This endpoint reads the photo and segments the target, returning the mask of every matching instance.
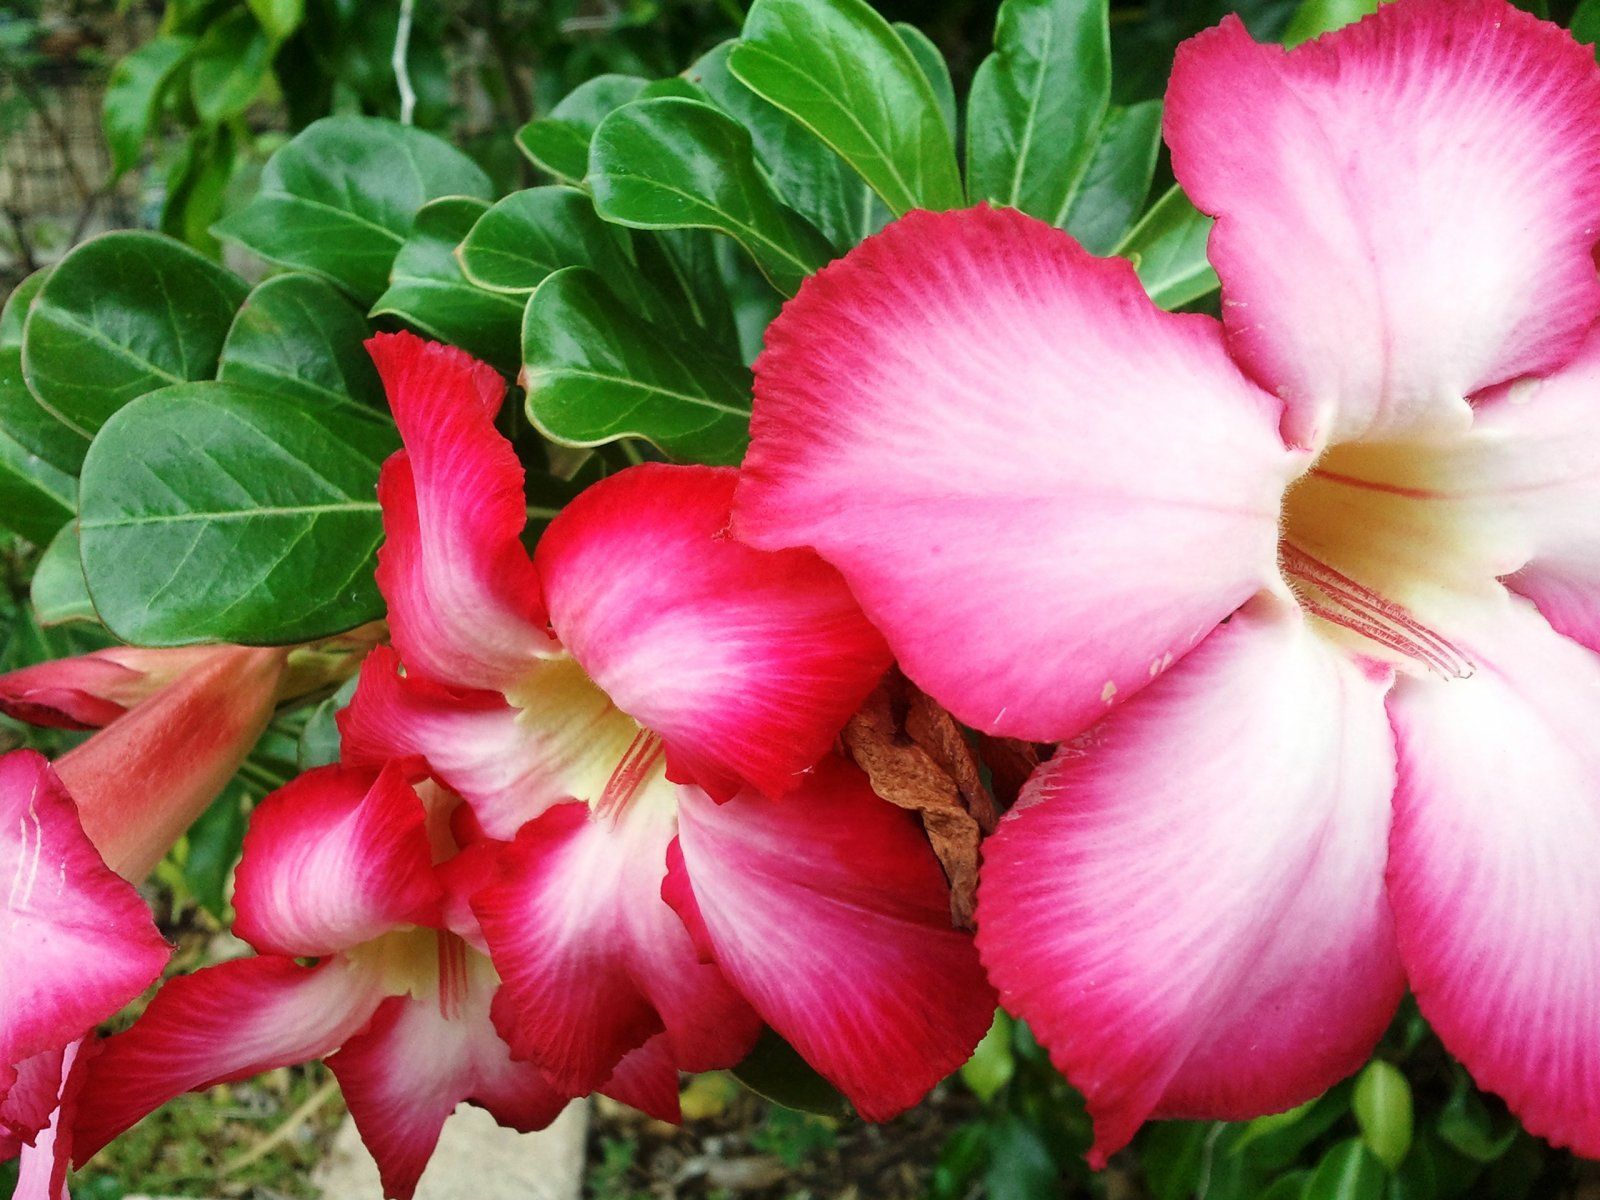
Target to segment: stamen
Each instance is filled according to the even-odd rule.
[[[439,1011],[446,1020],[459,1017],[463,1011],[468,987],[467,946],[458,935],[446,931],[437,934]]]
[[[1293,580],[1303,609],[1321,619],[1357,633],[1397,653],[1419,662],[1445,678],[1469,678],[1476,668],[1460,649],[1420,622],[1408,610],[1286,541],[1280,544],[1280,561],[1285,574]],[[1312,588],[1329,602],[1325,604],[1306,592]]]
[[[664,746],[660,738],[648,730],[640,729],[635,735],[613,771],[594,807],[596,817],[609,818],[618,815],[653,770],[664,754]]]

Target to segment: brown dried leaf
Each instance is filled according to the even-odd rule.
[[[952,919],[957,926],[972,928],[981,836],[993,830],[998,814],[994,801],[983,785],[979,765],[959,726],[950,715],[896,671],[891,672],[847,725],[841,736],[846,750],[868,776],[875,793],[897,806],[917,812],[950,884]]]

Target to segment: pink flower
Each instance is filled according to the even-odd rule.
[[[57,1200],[64,1197],[72,1111],[79,1081],[82,1039],[157,979],[171,951],[133,885],[110,870],[84,831],[73,802],[47,761],[34,751],[15,751],[0,758],[0,877],[4,907],[0,909],[0,960],[10,964],[0,988],[0,1159],[23,1155],[17,1194],[20,1200]]]
[[[970,938],[950,927],[947,885],[916,820],[875,797],[861,772],[830,755],[835,736],[888,666],[888,653],[836,572],[808,551],[758,552],[725,536],[736,473],[702,467],[636,466],[593,486],[551,523],[531,560],[520,541],[525,522],[521,466],[493,423],[505,386],[491,370],[450,348],[400,334],[371,341],[406,448],[386,465],[379,488],[387,525],[378,578],[389,604],[394,648],[373,653],[341,723],[345,761],[373,766],[414,756],[469,804],[488,866],[472,904],[502,983],[491,1015],[516,1056],[538,1065],[562,1092],[579,1095],[604,1083],[631,1052],[659,1035],[673,1065],[688,1071],[730,1066],[746,1054],[766,1021],[872,1118],[906,1108],[965,1058],[988,1023],[993,1003]]]
[[[428,806],[405,780],[402,763],[377,772],[328,767],[310,772],[268,797],[254,813],[236,879],[236,932],[260,952],[258,957],[229,961],[169,982],[129,1031],[107,1039],[88,1069],[76,1121],[75,1155],[79,1163],[162,1103],[181,1093],[324,1057],[340,1083],[358,1130],[377,1161],[387,1197],[409,1200],[449,1114],[464,1100],[483,1107],[503,1124],[526,1131],[549,1124],[569,1100],[530,1064],[514,1062],[488,1017],[497,981],[461,902],[452,902],[450,812],[458,800],[434,788]],[[604,1090],[664,1117],[677,1113],[676,1075],[665,1055],[649,1045],[631,1055]]]
[[[1223,282],[1223,320],[1156,311],[1125,262],[1092,258],[1064,234],[1008,210],[910,215],[810,280],[768,333],[734,532],[762,549],[812,547],[839,569],[914,681],[983,732],[1065,743],[985,850],[978,940],[992,979],[1089,1099],[1099,1163],[1151,1116],[1244,1117],[1305,1101],[1364,1061],[1409,980],[1428,1019],[1483,1086],[1503,1095],[1533,1132],[1600,1156],[1600,691],[1600,287],[1590,255],[1600,223],[1600,73],[1588,48],[1501,0],[1398,0],[1357,25],[1290,52],[1253,43],[1235,18],[1180,50],[1167,100],[1166,132],[1179,182],[1216,221],[1210,254]]]
[[[0,757],[0,834],[11,869],[6,918],[8,960],[24,965],[0,994],[0,1159],[21,1155],[17,1200],[62,1200],[74,1135],[74,1113],[87,1063],[98,1050],[88,1034],[157,979],[170,950],[131,883],[142,880],[232,776],[270,718],[284,669],[283,651],[228,646],[167,651],[122,649],[32,667],[0,677],[0,708],[25,719],[69,725],[109,724],[51,765],[29,750]]]

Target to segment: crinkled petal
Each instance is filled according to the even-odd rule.
[[[1092,258],[1065,234],[1012,210],[911,213],[810,279],[769,328],[756,371],[753,439],[736,500],[734,533],[762,548],[812,546],[841,572],[911,678],[965,723],[986,732],[1044,741],[1070,736],[1139,688],[1273,577],[1279,500],[1297,462],[1278,437],[1280,403],[1244,379],[1225,351],[1219,325],[1207,316],[1163,314],[1149,302],[1127,262]]]
[[[421,756],[435,776],[469,802],[486,833],[505,841],[551,805],[575,798],[598,798],[638,730],[636,723],[621,714],[570,657],[556,656],[531,664],[517,693],[518,708],[496,692],[454,690],[418,676],[400,675],[394,651],[380,647],[367,656],[352,703],[339,715],[344,761],[375,766],[394,758]]]
[[[584,804],[560,804],[527,825],[500,857],[496,880],[473,897],[473,905],[503,983],[492,1007],[497,1025],[517,1056],[539,1064],[558,1087],[573,1095],[595,1090],[611,1076],[624,1055],[664,1030],[674,1063],[684,1071],[730,1067],[746,1054],[757,1034],[760,1022],[715,966],[702,961],[680,920],[660,896],[667,848],[677,830],[672,801],[676,788],[658,777],[615,817],[592,817]]]
[[[629,1105],[655,1119],[677,1125],[682,1119],[679,1097],[679,1076],[666,1033],[652,1037],[639,1047],[625,1055],[608,1081],[599,1091],[608,1097]]]
[[[102,1053],[92,1061],[79,1113],[73,1160],[80,1165],[118,1135],[176,1096],[277,1068],[322,1059],[368,1024],[385,994],[378,974],[333,957],[313,967],[301,967],[291,959],[269,956],[228,961],[167,982],[131,1028],[104,1041]]]
[[[442,981],[436,995],[391,997],[380,1006],[370,1025],[328,1059],[361,1137],[377,1163],[388,1200],[411,1200],[448,1116],[464,1101],[487,1109],[501,1124],[526,1132],[549,1125],[569,1101],[530,1063],[514,1062],[490,1020],[490,1003],[497,981],[487,959],[455,942],[460,949],[458,978]]]
[[[1530,1131],[1588,1157],[1600,1156],[1600,1041],[1595,1038],[1595,1014],[1600,1011],[1600,745],[1600,658],[1556,633],[1522,601],[1510,599],[1454,636],[1471,654],[1478,670],[1467,680],[1403,680],[1388,705],[1398,739],[1400,771],[1388,882],[1402,958],[1422,1011],[1452,1053],[1466,1065],[1480,1086],[1501,1095]]]
[[[65,1046],[57,1046],[34,1055],[15,1064],[15,1079],[0,1102],[0,1125],[24,1142],[30,1142],[50,1124],[60,1100]]]
[[[875,796],[861,771],[831,756],[790,796],[776,802],[746,791],[723,805],[685,788],[678,845],[668,895],[707,942],[724,972],[763,1018],[870,1120],[885,1120],[918,1102],[929,1089],[967,1059],[992,1020],[996,999],[983,974],[971,937],[951,927],[949,888],[917,819]],[[694,908],[685,908],[684,893],[692,893]]]
[[[1387,673],[1351,660],[1309,631],[1299,616],[1263,601],[1233,617],[1165,678],[1043,766],[985,850],[978,906],[979,947],[1006,1009],[1025,1019],[1069,1079],[1084,1092],[1096,1128],[1091,1163],[1102,1164],[1151,1116],[1238,1120],[1285,1109],[1315,1096],[1366,1060],[1404,991],[1382,879],[1395,766],[1383,703]]]
[[[141,881],[231,779],[272,717],[287,652],[280,648],[216,647],[216,652],[145,702],[58,759],[55,767],[77,804],[84,829],[109,866],[124,878]]]
[[[439,680],[471,687],[499,688],[518,677],[528,660],[548,650],[537,580],[520,538],[526,519],[522,468],[511,445],[493,426],[506,384],[491,368],[455,348],[399,333],[376,335],[366,343],[382,377],[405,449],[386,462],[378,488],[387,539],[379,554],[378,583],[388,603],[392,640],[408,664]]]
[[[73,1041],[63,1048],[43,1056],[50,1066],[48,1092],[51,1104],[47,1119],[31,1142],[21,1146],[18,1178],[11,1200],[70,1200],[66,1181],[74,1147],[79,1096],[87,1078],[87,1064],[98,1045],[91,1041]]]
[[[728,796],[745,782],[771,796],[786,792],[820,758],[889,665],[889,652],[836,571],[807,550],[762,552],[729,538],[727,531],[737,471],[709,467],[652,464],[633,467],[591,487],[558,516],[540,541],[536,557],[553,628],[573,656],[617,706],[664,739],[670,776]]]
[[[1229,341],[1243,363],[1287,402],[1285,434],[1304,445],[1464,425],[1468,396],[1484,387],[1561,364],[1600,310],[1600,288],[1591,256],[1600,204],[1600,74],[1591,51],[1561,29],[1499,0],[1399,0],[1359,23],[1292,50],[1253,42],[1236,16],[1180,47],[1167,94],[1165,125],[1176,177],[1199,208],[1218,217],[1209,252],[1221,278]]]
[[[265,954],[315,957],[354,947],[401,925],[437,923],[444,892],[435,876],[423,804],[405,778],[401,763],[391,763],[376,775],[365,769],[328,766],[306,773],[268,796],[252,815],[236,874],[234,933]]]
[[[157,979],[171,952],[135,888],[108,868],[83,831],[72,800],[46,760],[34,751],[20,750],[0,757],[0,892],[0,961],[10,964],[0,985],[0,1064],[14,1064],[46,1051],[56,1051],[120,1009]]]

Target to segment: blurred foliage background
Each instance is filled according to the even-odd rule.
[[[512,136],[582,82],[606,73],[668,77],[740,29],[742,0],[122,0],[11,0],[0,8],[0,295],[89,236],[112,227],[156,228],[215,258],[223,253],[210,228],[252,195],[265,159],[318,117],[347,112],[406,119],[466,150],[504,193],[535,181]],[[591,1141],[590,1194],[598,1200],[691,1197],[1046,1200],[1067,1196],[1163,1200],[1531,1200],[1544,1197],[1600,1198],[1600,1173],[1527,1135],[1495,1100],[1480,1094],[1407,1005],[1367,1069],[1299,1110],[1247,1123],[1158,1122],[1097,1176],[1081,1162],[1090,1134],[1081,1103],[1022,1025],[1001,1017],[969,1065],[914,1112],[876,1129],[844,1116],[793,1065],[752,1082],[775,1099],[756,1097],[722,1074],[691,1080],[684,1098],[689,1127],[679,1132],[602,1105]],[[315,1067],[183,1100],[114,1148],[82,1179],[78,1195],[108,1199],[138,1193],[258,1197],[315,1194],[307,1176],[337,1122],[339,1098]],[[249,802],[295,772],[302,728],[278,728],[162,873],[155,901],[186,962],[212,957],[224,933],[225,881]],[[1301,0],[1150,0],[1110,5],[1116,103],[1160,98],[1176,45],[1235,10],[1261,39],[1282,38],[1307,7]],[[0,669],[85,651],[108,640],[95,626],[41,626],[28,600],[40,554],[22,537],[9,534],[0,549]],[[997,0],[873,0],[884,16],[922,28],[948,61],[958,95],[991,45]],[[1527,5],[1591,39],[1600,31],[1600,3]],[[60,752],[64,737],[1,722],[0,740]],[[401,88],[394,63],[403,53],[411,90]],[[1307,0],[1337,17],[1342,0]],[[1162,162],[1152,196],[1171,181]]]

